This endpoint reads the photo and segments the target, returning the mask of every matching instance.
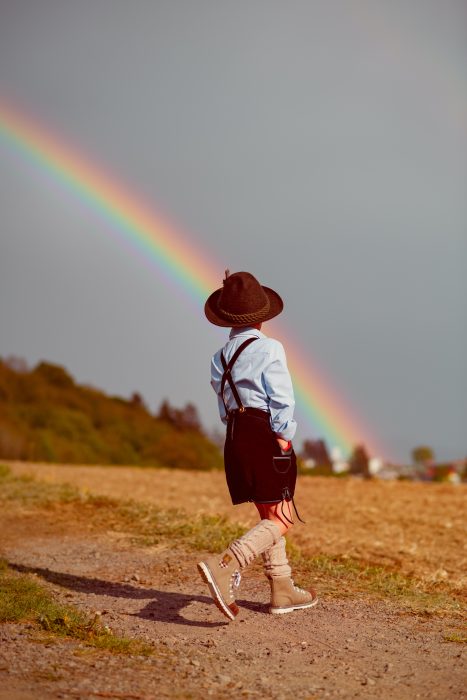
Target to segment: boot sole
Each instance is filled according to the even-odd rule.
[[[310,608],[315,606],[318,602],[318,598],[316,598],[309,603],[292,606],[283,608],[270,608],[270,614],[284,614],[292,612],[298,610]]]
[[[202,579],[208,586],[212,597],[219,610],[227,617],[231,620],[235,620],[235,615],[225,603],[208,566],[204,562],[200,562],[197,566],[199,572]]]

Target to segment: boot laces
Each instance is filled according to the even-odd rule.
[[[293,580],[292,581],[292,582],[294,589],[298,592],[302,594],[306,594],[308,592],[296,585],[295,584]]]
[[[230,598],[233,602],[235,598],[233,589],[236,588],[237,590],[240,584],[241,578],[241,576],[240,571],[236,570],[232,575],[230,579],[229,588],[229,592]]]

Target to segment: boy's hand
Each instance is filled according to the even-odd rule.
[[[291,442],[278,437],[276,439],[282,451],[287,451],[289,450],[291,446]]]

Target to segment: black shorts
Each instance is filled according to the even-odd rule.
[[[297,474],[296,457],[293,449],[287,452],[282,451],[271,428],[269,413],[253,408],[246,408],[244,412],[235,411],[231,413],[228,421],[224,451],[224,460],[227,483],[233,505],[249,501],[261,503],[273,503],[291,499],[294,494]]]

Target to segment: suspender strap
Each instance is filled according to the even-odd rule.
[[[239,409],[244,411],[244,407],[242,403],[237,389],[231,375],[231,371],[236,361],[245,348],[259,338],[256,337],[250,337],[241,344],[237,349],[227,365],[223,352],[221,352],[221,360],[224,371],[221,382],[221,395],[227,416],[229,412],[224,397],[224,391],[226,382],[228,382],[232,391],[232,393]]]

